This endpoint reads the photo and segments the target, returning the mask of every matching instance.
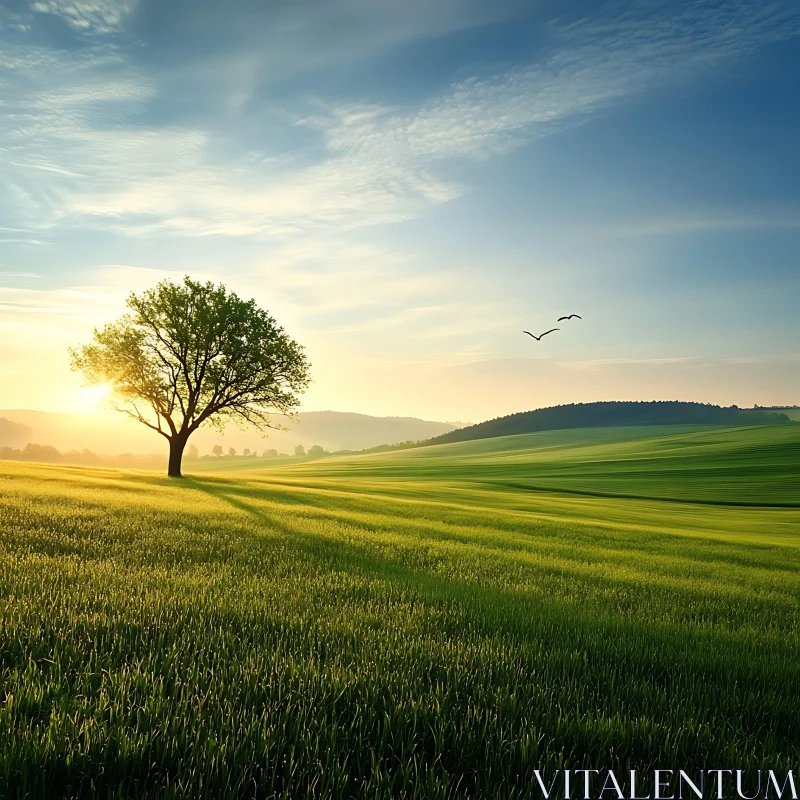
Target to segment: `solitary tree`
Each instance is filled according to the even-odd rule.
[[[222,446],[217,444],[213,447],[212,451],[213,455],[217,457],[221,457],[223,453],[223,449]]]
[[[300,444],[295,447],[294,452],[295,456],[300,457],[304,457],[306,454],[304,447]]]
[[[228,291],[223,285],[196,282],[187,277],[179,284],[164,280],[154,288],[128,297],[129,314],[95,332],[92,343],[71,350],[72,367],[83,374],[89,384],[109,386],[117,409],[162,435],[169,443],[169,476],[180,477],[183,451],[191,434],[206,422],[221,431],[229,421],[252,424],[260,429],[282,427],[271,423],[268,412],[290,413],[299,405],[298,395],[309,385],[309,366],[302,347],[288,336],[266,311]]]

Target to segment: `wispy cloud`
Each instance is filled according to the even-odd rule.
[[[379,207],[412,214],[416,203],[443,202],[461,193],[463,187],[436,177],[435,167],[454,160],[481,159],[509,151],[561,128],[583,122],[610,105],[664,83],[700,74],[764,45],[800,34],[800,7],[759,6],[741,1],[716,5],[694,2],[682,16],[655,18],[632,12],[618,19],[601,22],[586,20],[563,29],[553,24],[552,54],[539,63],[517,68],[485,80],[470,79],[454,85],[448,93],[411,112],[370,105],[331,109],[329,113],[303,121],[323,132],[331,158],[322,170],[323,177],[341,185],[351,183],[351,189],[376,192]],[[652,12],[652,3],[642,8]]]
[[[666,358],[606,358],[578,361],[569,361],[561,362],[560,366],[568,368],[605,368],[611,366],[636,365],[692,365],[700,360],[696,357],[668,357]]]
[[[166,231],[186,236],[292,234],[315,228],[345,228],[406,219],[463,194],[467,183],[464,165],[513,150],[562,128],[580,124],[610,106],[664,83],[701,76],[733,59],[800,33],[800,7],[793,3],[759,4],[736,0],[724,3],[686,2],[679,14],[658,3],[633,3],[623,15],[549,25],[549,43],[536,61],[487,78],[462,80],[415,109],[372,103],[340,105],[316,101],[302,110],[288,100],[280,118],[320,137],[322,154],[301,149],[287,152],[276,160],[252,150],[234,155],[221,146],[226,136],[235,136],[236,116],[226,132],[195,117],[190,124],[151,125],[144,112],[160,91],[150,75],[110,45],[72,55],[26,49],[24,55],[11,49],[2,57],[3,87],[9,99],[1,109],[0,151],[6,164],[3,188],[7,203],[27,225],[97,224],[134,235]],[[75,28],[109,31],[123,23],[133,4],[43,0],[35,10],[59,15]]]
[[[30,3],[30,8],[34,13],[58,15],[72,29],[82,33],[106,34],[120,29],[137,4],[135,0],[36,0]]]
[[[37,247],[42,246],[46,243],[40,239],[30,238],[10,237],[0,236],[0,243],[8,245],[14,245],[28,247]]]
[[[791,206],[787,208],[775,207],[738,213],[728,212],[723,214],[701,211],[691,214],[657,216],[594,227],[593,232],[626,238],[698,233],[728,229],[800,229],[800,207]]]

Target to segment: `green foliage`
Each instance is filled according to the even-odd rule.
[[[299,405],[298,394],[309,385],[308,364],[301,346],[288,337],[269,314],[256,306],[254,300],[244,301],[221,285],[197,283],[186,277],[180,285],[165,281],[139,295],[131,294],[127,302],[130,313],[95,333],[93,343],[70,351],[73,369],[82,373],[91,384],[108,384],[120,402],[118,408],[171,441],[170,474],[177,458],[177,474],[180,474],[180,457],[188,437],[205,422],[221,430],[230,419],[270,428],[269,410],[288,413]]]
[[[312,458],[319,458],[327,455],[327,451],[323,450],[325,449],[319,445],[313,445],[308,452],[308,456]]]
[[[297,445],[294,450],[294,453],[296,457],[304,457],[306,454],[305,450],[303,446],[304,445]]]
[[[532,769],[733,765],[741,769],[794,769],[800,725],[795,702],[800,673],[800,509],[705,505],[732,497],[722,480],[700,486],[698,450],[724,463],[723,470],[743,494],[761,471],[790,495],[800,469],[785,428],[681,432],[677,436],[619,430],[616,443],[603,432],[576,431],[506,439],[343,459],[188,479],[179,487],[155,476],[112,471],[0,463],[0,605],[3,702],[0,706],[0,795],[11,797],[346,797],[491,798],[540,797]],[[688,494],[694,504],[512,488],[499,472],[544,469],[557,490],[602,480],[604,464],[619,491],[648,467],[648,449],[656,462],[673,452],[671,468],[656,467],[649,480],[673,499]],[[679,466],[683,457],[693,481],[687,483]],[[586,473],[593,457],[602,467]]]

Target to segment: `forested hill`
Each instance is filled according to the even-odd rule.
[[[769,411],[739,409],[735,406],[727,407],[690,402],[666,401],[640,402],[614,401],[564,405],[513,414],[452,431],[428,440],[425,444],[439,444],[552,430],[589,427],[669,424],[742,425],[790,423],[790,418],[786,414]]]

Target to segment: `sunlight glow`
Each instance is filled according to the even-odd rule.
[[[108,385],[104,384],[99,386],[82,386],[69,392],[69,397],[65,398],[65,405],[72,413],[89,414],[95,414],[105,412],[107,408],[104,402],[109,396],[112,388]]]

